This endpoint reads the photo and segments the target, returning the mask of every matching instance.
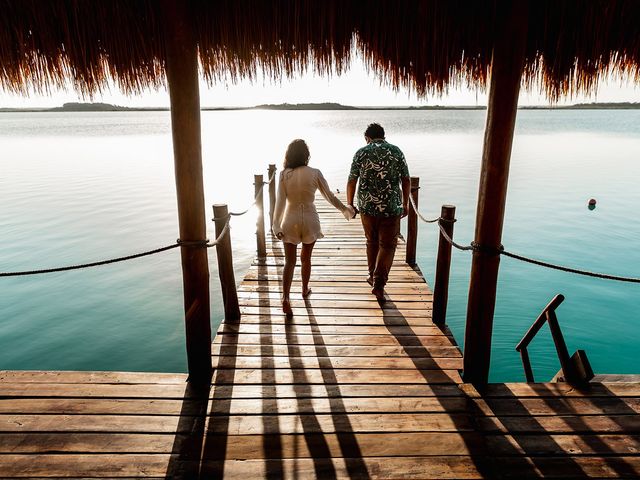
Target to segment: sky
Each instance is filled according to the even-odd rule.
[[[261,78],[253,82],[243,80],[236,84],[229,82],[209,86],[201,79],[200,86],[201,106],[209,107],[253,106],[263,104],[336,102],[345,105],[368,106],[445,105],[449,106],[472,105],[487,105],[487,93],[466,88],[452,88],[444,97],[434,96],[419,99],[411,92],[405,89],[395,92],[388,86],[382,85],[376,75],[367,72],[361,58],[356,58],[347,72],[340,76],[320,77],[308,73],[278,82]],[[0,92],[0,107],[21,108],[55,107],[67,102],[95,101],[130,107],[169,107],[169,97],[166,90],[151,90],[136,96],[125,96],[114,86],[108,91],[91,99],[79,97],[70,87],[67,91],[53,91],[49,96],[33,94],[26,97]],[[595,95],[561,99],[558,105],[593,102],[640,102],[640,87],[628,81],[617,79],[610,79],[600,85]],[[519,105],[549,105],[548,101],[536,91],[521,91]]]

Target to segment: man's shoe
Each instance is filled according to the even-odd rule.
[[[370,274],[370,276],[368,276],[366,280],[369,285],[373,287],[373,278]]]

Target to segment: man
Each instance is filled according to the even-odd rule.
[[[400,219],[408,215],[410,188],[410,180],[408,168],[404,155],[399,148],[385,141],[385,133],[383,127],[376,123],[372,123],[367,128],[364,134],[367,145],[357,151],[353,159],[347,185],[347,203],[352,207],[358,179],[358,207],[367,241],[368,281],[373,288],[372,292],[381,304],[385,301],[384,290],[397,246],[397,238],[400,232]]]

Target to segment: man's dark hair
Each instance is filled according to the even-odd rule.
[[[290,168],[294,169],[300,166],[304,166],[308,164],[310,156],[310,153],[307,145],[305,141],[301,139],[294,139],[289,145],[285,153],[284,168]]]
[[[385,133],[384,129],[379,123],[373,123],[368,125],[367,129],[365,131],[364,135],[372,139],[378,139],[376,138],[385,139]]]

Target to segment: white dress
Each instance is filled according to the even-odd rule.
[[[288,168],[281,172],[279,182],[272,228],[273,234],[283,233],[282,241],[293,244],[306,243],[312,243],[323,237],[318,214],[314,203],[316,190],[319,190],[323,197],[344,215],[348,219],[352,218],[354,211],[351,207],[345,206],[331,191],[320,170],[307,166],[301,166],[294,169]]]

